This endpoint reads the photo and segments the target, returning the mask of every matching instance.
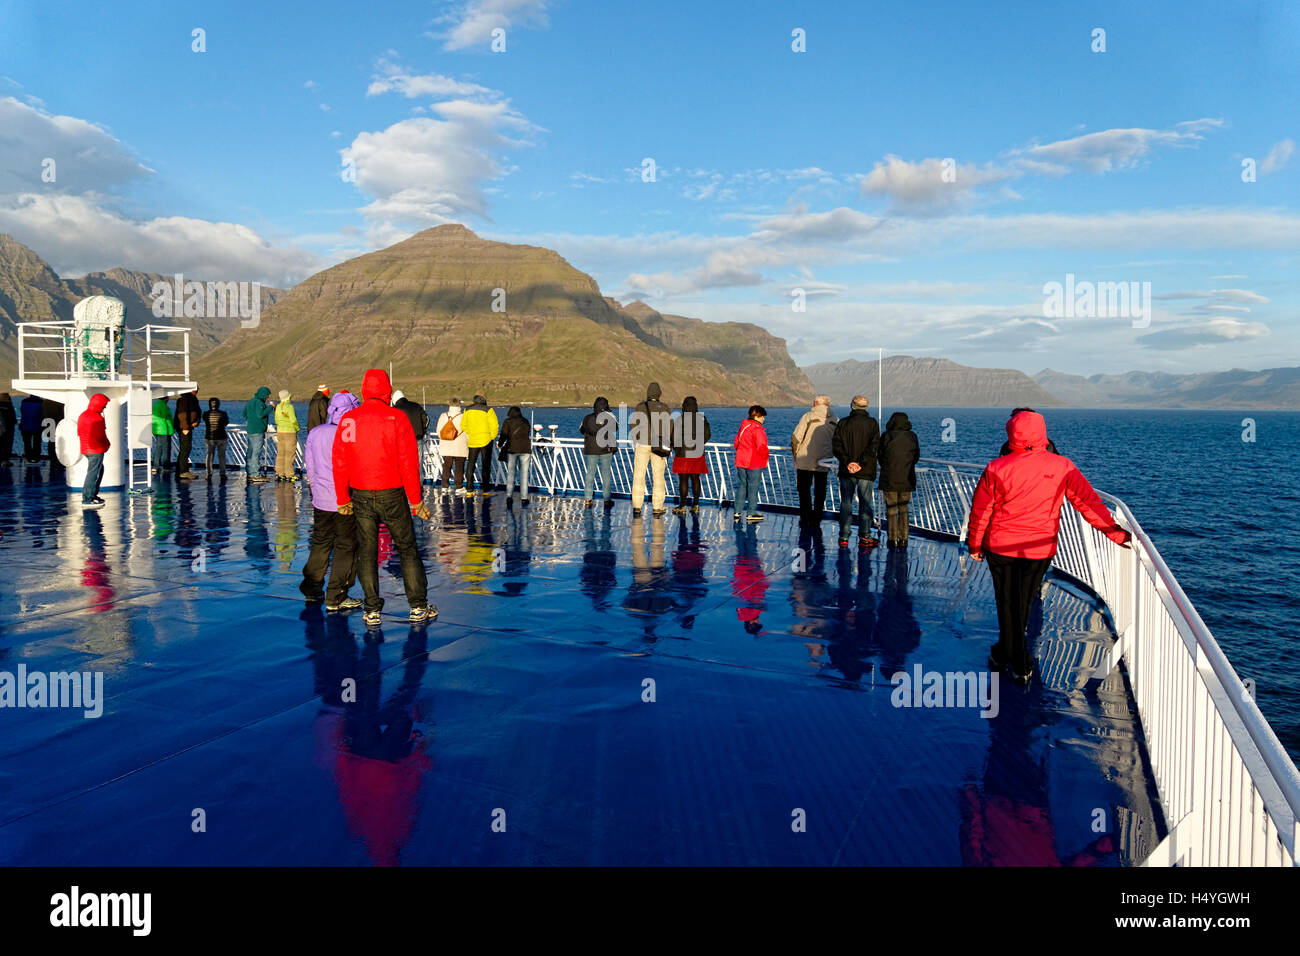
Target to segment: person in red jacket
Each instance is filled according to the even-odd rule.
[[[1068,458],[1049,452],[1045,420],[1038,412],[1022,411],[1006,422],[1010,453],[989,463],[981,477],[972,500],[967,539],[970,556],[977,561],[987,558],[994,585],[1000,635],[987,660],[991,671],[1010,667],[1012,679],[1021,684],[1029,683],[1034,662],[1025,644],[1029,615],[1045,573],[1056,551],[1061,508],[1066,497],[1085,520],[1118,544],[1128,546],[1131,534],[1118,526],[1106,506],[1076,466]]]
[[[367,626],[379,626],[384,602],[379,595],[378,572],[379,524],[386,525],[400,557],[404,587],[410,610],[409,621],[420,624],[437,617],[437,610],[427,602],[427,577],[417,549],[412,514],[428,521],[430,514],[423,502],[417,443],[408,416],[389,405],[392,387],[385,371],[371,368],[364,374],[361,406],[345,414],[339,421],[332,448],[334,484],[340,515],[354,514],[357,528],[357,574],[364,593],[363,617]]]
[[[82,503],[85,508],[102,508],[105,503],[98,493],[103,474],[103,460],[111,445],[107,435],[103,411],[109,400],[103,393],[96,393],[90,397],[88,408],[79,416],[77,426],[81,454],[87,458],[88,464],[82,495]]]
[[[736,452],[736,462],[737,476],[734,520],[740,520],[743,513],[749,522],[763,521],[763,516],[758,513],[758,497],[763,473],[768,465],[769,455],[767,437],[764,425],[766,410],[762,406],[752,405],[749,410],[747,419],[742,423],[733,442]]]

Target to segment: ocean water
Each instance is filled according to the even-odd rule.
[[[1255,680],[1258,705],[1294,759],[1300,760],[1300,650],[1294,625],[1300,613],[1300,537],[1293,522],[1300,511],[1300,412],[1044,409],[1049,434],[1062,454],[1072,459],[1097,489],[1125,499],[1239,673]],[[1006,408],[904,407],[920,440],[922,457],[983,464],[996,455],[1005,435]],[[540,407],[524,410],[537,424],[558,426],[556,435],[573,436],[588,409]],[[784,448],[804,408],[770,408],[767,423],[770,445]],[[703,409],[712,424],[713,441],[729,441],[745,416],[744,409]],[[233,423],[242,421],[243,401],[224,403]],[[446,406],[428,405],[431,423]],[[306,403],[295,403],[300,421],[306,421]],[[885,405],[885,418],[899,409]]]

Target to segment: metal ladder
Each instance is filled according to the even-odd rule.
[[[153,391],[149,379],[130,382],[127,394],[127,418],[126,481],[129,495],[149,494],[153,489],[151,477],[152,411]],[[147,435],[150,443],[141,445],[140,438]]]

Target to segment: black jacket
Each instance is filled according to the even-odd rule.
[[[205,427],[205,442],[227,441],[228,414],[220,409],[220,400],[212,397],[209,401],[209,410],[203,414],[203,423]]]
[[[502,452],[513,455],[531,454],[531,432],[528,421],[523,418],[520,407],[514,406],[509,409],[505,419],[500,426],[499,446]]]
[[[310,400],[308,410],[306,427],[308,431],[317,425],[324,424],[328,421],[328,407],[330,399],[323,393],[318,390]]]
[[[879,425],[866,409],[851,409],[849,416],[839,420],[835,429],[832,442],[833,453],[840,463],[838,477],[872,480],[876,477],[879,442]],[[862,466],[856,474],[850,473],[846,466],[853,461]]]
[[[584,417],[579,430],[584,439],[584,455],[613,454],[617,449],[617,421],[610,410],[608,401],[603,397],[598,397],[593,404],[593,411]],[[610,420],[602,436],[602,423],[607,415]],[[609,443],[604,443],[599,439],[606,437]]]
[[[707,417],[698,411],[698,404],[693,397],[688,397],[683,403],[681,416],[674,422],[673,435],[673,453],[679,457],[702,457],[704,453],[704,445],[711,439],[711,429]]]
[[[661,400],[661,389],[657,383],[650,383],[647,389],[647,398],[636,405],[634,411],[629,417],[629,429],[635,444],[648,446],[661,450],[665,456],[671,447],[672,431],[671,409]]]
[[[404,412],[410,421],[417,443],[423,439],[429,427],[429,417],[424,408],[404,396],[392,405],[393,407]]]
[[[879,487],[882,491],[901,492],[915,491],[916,486],[915,465],[920,456],[918,438],[912,430],[908,416],[902,412],[894,412],[888,422],[885,434],[880,438],[877,458],[880,468]]]

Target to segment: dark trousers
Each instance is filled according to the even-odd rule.
[[[378,565],[378,536],[380,523],[388,527],[392,541],[399,554],[406,597],[411,608],[427,606],[427,576],[417,549],[411,507],[402,488],[381,490],[351,490],[357,529],[357,575],[364,593],[364,611],[381,611],[384,603],[379,594]]]
[[[303,579],[299,589],[309,600],[319,600],[323,597],[328,603],[335,604],[345,597],[357,577],[357,523],[355,517],[314,508],[314,522],[310,540],[309,556],[303,570]],[[330,566],[329,586],[324,588],[326,567]]]
[[[442,462],[442,486],[448,490],[452,489],[453,475],[456,488],[465,488],[465,482],[466,458],[458,456],[444,456]]]
[[[698,506],[702,491],[702,482],[700,474],[678,474],[677,479],[679,504],[683,506],[689,505]]]
[[[11,430],[5,432],[0,438],[0,462],[6,463],[11,460],[13,441],[13,433]]]
[[[24,449],[24,458],[29,462],[37,462],[41,459],[40,440],[40,432],[23,432],[22,434]]]
[[[190,459],[193,437],[192,430],[187,433],[178,432],[179,447],[175,470],[175,474],[179,475],[190,472]]]
[[[478,486],[478,490],[487,491],[491,489],[491,470],[493,446],[489,444],[478,448],[472,447],[468,448],[468,455],[466,471],[466,483],[469,490],[475,490],[474,474],[476,463],[481,462],[482,474],[481,482]]]
[[[213,472],[214,461],[219,457],[221,479],[224,481],[226,477],[227,457],[227,438],[218,440],[205,440],[206,469],[210,479]]]
[[[909,539],[910,503],[911,491],[883,491],[887,514],[887,532],[889,542],[907,543]]]
[[[103,474],[103,465],[104,453],[86,455],[88,466],[86,475],[83,485],[82,499],[84,503],[91,503],[97,497]]]
[[[993,582],[999,623],[999,639],[992,652],[995,661],[1004,665],[1010,665],[1020,673],[1028,673],[1033,660],[1026,645],[1026,634],[1033,602],[1038,597],[1043,578],[1051,563],[1051,558],[1035,559],[1005,556],[987,552],[986,559]]]
[[[828,483],[829,472],[799,469],[797,473],[797,488],[801,526],[819,526],[823,520]]]

